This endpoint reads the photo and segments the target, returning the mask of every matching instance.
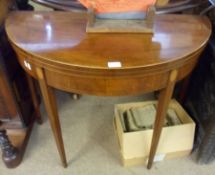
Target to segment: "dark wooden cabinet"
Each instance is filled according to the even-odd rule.
[[[0,89],[0,120],[3,122],[7,122],[11,120],[13,119],[11,118],[16,118],[17,114],[16,106],[14,102],[13,95],[11,91],[10,84],[9,86],[7,75],[6,77],[6,72],[3,70],[4,68],[2,61],[3,57],[0,55]]]
[[[7,126],[11,126],[11,128],[17,127],[18,128],[28,126],[29,122],[32,120],[30,116],[32,115],[33,110],[33,106],[29,89],[25,73],[19,65],[17,61],[16,56],[9,44],[4,31],[1,31],[0,34],[0,89],[0,121],[5,122],[3,123],[8,123]]]
[[[35,95],[31,93],[34,92],[34,83],[32,79],[26,75],[24,71],[20,66],[17,60],[16,55],[11,46],[7,38],[4,27],[4,21],[8,14],[12,9],[18,9],[17,2],[14,0],[1,0],[0,3],[0,145],[2,152],[2,156],[3,160],[7,167],[12,168],[17,166],[21,162],[28,139],[30,135],[31,130],[35,117],[40,117],[39,110],[39,105],[36,93]],[[19,3],[23,3],[22,6],[26,5],[27,1],[22,1],[20,0]],[[30,6],[26,6],[27,8]]]

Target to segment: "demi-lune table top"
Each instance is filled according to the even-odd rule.
[[[11,14],[7,22],[7,32],[10,40],[18,47],[24,51],[26,51],[37,57],[42,62],[52,63],[61,66],[67,66],[84,68],[109,69],[107,62],[118,61],[122,64],[121,69],[144,67],[159,65],[163,64],[164,65],[177,61],[199,50],[207,41],[210,35],[210,24],[207,18],[204,17],[200,18],[195,16],[181,15],[161,15],[156,17],[154,28],[154,34],[86,34],[86,27],[87,19],[85,13],[51,12],[16,12]]]

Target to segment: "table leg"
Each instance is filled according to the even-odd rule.
[[[58,113],[57,109],[56,100],[54,94],[53,89],[47,85],[45,76],[43,71],[41,68],[37,68],[36,71],[37,71],[37,75],[39,79],[39,83],[42,94],[44,101],[46,109],[49,119],[51,125],[52,131],[54,135],[58,150],[59,153],[61,158],[62,163],[64,167],[67,167],[66,155],[65,154],[64,145],[62,135]]]
[[[171,99],[175,84],[177,77],[177,70],[173,70],[170,74],[167,86],[163,89],[161,90],[159,96],[157,109],[155,122],[154,126],[153,135],[152,139],[151,146],[148,163],[147,167],[149,170],[152,166],[156,152],[163,126],[166,115],[167,110],[169,103]]]
[[[42,124],[42,118],[40,113],[40,109],[39,109],[40,107],[38,99],[36,92],[34,81],[32,77],[30,75],[26,74],[27,79],[31,95],[34,108],[36,115],[36,119],[39,124]]]

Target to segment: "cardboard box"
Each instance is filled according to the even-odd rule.
[[[174,109],[182,123],[183,124],[179,125],[164,127],[163,128],[156,154],[154,161],[160,161],[173,158],[186,156],[189,155],[192,149],[193,145],[195,129],[195,123],[181,106],[176,100],[171,100],[169,107]],[[115,127],[119,142],[121,155],[122,159],[123,166],[128,166],[142,164],[146,164],[148,159],[153,131],[152,129],[140,131],[132,132],[123,132],[123,130],[119,114],[119,110],[126,110],[132,107],[138,107],[150,104],[156,104],[158,101],[149,101],[145,102],[131,103],[123,104],[119,104],[115,105],[115,114],[114,121]]]

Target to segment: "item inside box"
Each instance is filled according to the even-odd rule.
[[[141,130],[152,129],[153,127],[156,115],[156,106],[153,104],[149,104],[151,105],[148,105],[140,107],[132,107],[124,111],[123,110],[119,110],[119,114],[121,122],[123,129],[124,132],[140,131]],[[169,108],[167,112],[167,115],[164,124],[164,126],[171,126],[178,125],[182,124],[182,123],[177,114],[175,110],[171,108]]]

